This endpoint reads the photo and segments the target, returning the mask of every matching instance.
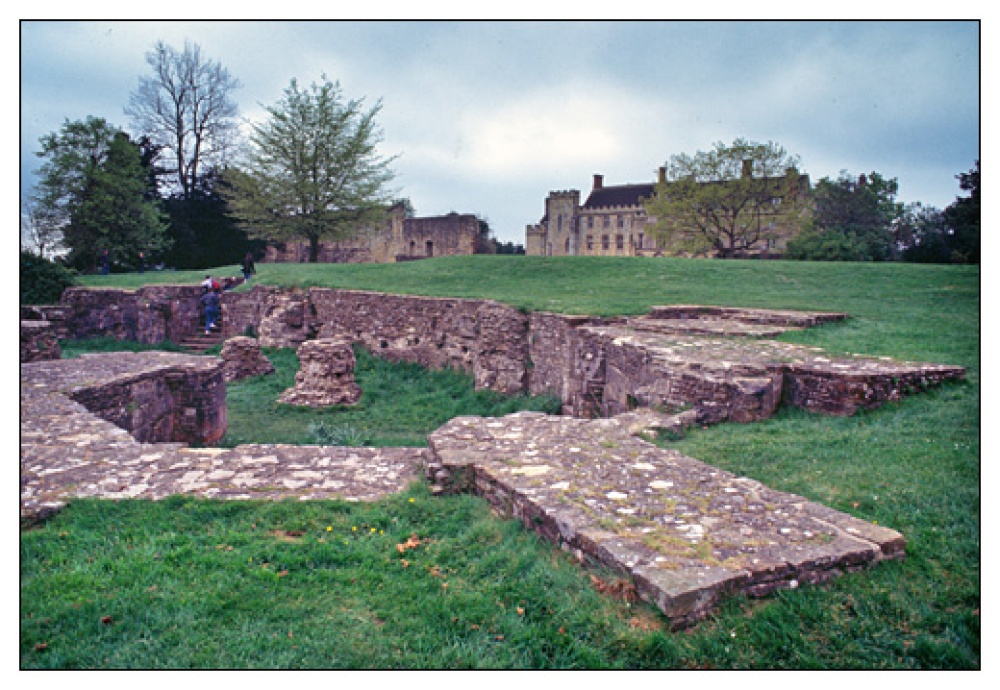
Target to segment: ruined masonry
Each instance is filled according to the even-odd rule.
[[[349,341],[342,339],[321,339],[303,343],[297,350],[300,366],[295,378],[296,382],[295,386],[283,392],[279,397],[278,402],[292,405],[312,407],[323,407],[335,405],[352,405],[358,402],[362,393],[354,379],[356,360]]]
[[[54,338],[102,333],[148,342],[179,338],[197,317],[194,291],[161,287],[132,291],[68,290],[59,306],[22,308],[21,423],[21,516],[28,521],[45,517],[75,496],[152,499],[182,493],[229,499],[274,498],[370,500],[395,492],[423,474],[437,493],[468,491],[484,496],[500,513],[519,519],[583,561],[601,563],[628,575],[640,595],[657,606],[680,629],[708,615],[722,597],[738,591],[754,596],[818,581],[906,554],[903,535],[656,446],[645,439],[661,431],[725,421],[750,422],[766,418],[783,403],[826,414],[849,415],[965,375],[963,368],[860,356],[831,357],[817,349],[773,340],[782,332],[844,320],[846,314],[688,306],[654,307],[648,315],[615,319],[525,312],[490,301],[416,297],[328,289],[286,290],[260,287],[223,296],[223,330],[230,338],[224,358],[162,353],[118,353],[60,360]],[[468,371],[480,389],[553,394],[562,400],[564,417],[525,412],[498,419],[454,418],[428,437],[429,448],[341,448],[246,445],[231,449],[206,448],[226,433],[225,382],[261,367],[259,345],[298,347],[303,366],[295,389],[353,375],[351,344],[364,346],[380,357]],[[257,341],[235,337],[251,331],[260,335]]]
[[[238,336],[225,340],[221,354],[224,366],[224,376],[226,383],[251,377],[269,374],[275,371],[273,364],[264,356],[256,339],[244,336]]]

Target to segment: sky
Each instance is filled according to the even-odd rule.
[[[21,21],[20,26],[20,194],[30,194],[38,165],[39,138],[72,121],[96,115],[131,132],[124,110],[141,77],[151,75],[145,56],[159,39],[181,50],[186,40],[199,45],[205,58],[219,62],[243,85],[234,94],[246,129],[266,118],[265,106],[277,103],[294,77],[303,86],[327,76],[341,84],[345,97],[381,103],[382,156],[395,156],[395,196],[409,198],[418,216],[471,212],[487,220],[498,240],[524,243],[526,225],[539,222],[549,190],[578,189],[585,200],[595,174],[603,174],[605,185],[651,182],[672,154],[693,154],[741,138],[763,143],[773,141],[801,159],[800,169],[815,180],[874,171],[899,181],[899,200],[944,208],[962,195],[956,176],[971,169],[980,157],[980,24],[975,21],[640,21],[125,21]]]

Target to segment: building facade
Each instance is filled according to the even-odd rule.
[[[545,212],[538,224],[526,226],[525,254],[540,256],[591,255],[598,256],[656,256],[677,253],[672,247],[660,245],[654,231],[660,219],[648,215],[644,202],[654,196],[658,185],[666,183],[666,168],[660,168],[657,182],[606,186],[602,175],[594,174],[592,188],[585,202],[581,206],[579,190],[551,191],[545,201]],[[790,168],[785,175],[772,178],[758,178],[771,196],[774,208],[798,209],[790,213],[777,212],[769,219],[772,223],[759,245],[745,255],[780,255],[788,241],[801,229],[803,221],[802,204],[788,203],[793,195],[798,203],[809,193],[809,177]],[[744,161],[743,176],[752,175],[751,161]],[[724,251],[711,251],[708,255],[720,256]]]
[[[321,242],[317,261],[323,263],[388,263],[442,256],[465,255],[484,253],[485,242],[479,221],[475,215],[454,213],[433,217],[406,217],[404,205],[400,204],[390,208],[383,224],[379,227],[362,229],[354,239],[332,242]],[[268,244],[263,261],[278,263],[308,262],[309,258],[309,243],[302,241]]]
[[[527,225],[525,249],[527,255],[556,256],[571,255],[626,256],[656,255],[659,251],[650,231],[656,224],[656,219],[647,216],[643,201],[651,197],[655,190],[655,183],[604,186],[603,175],[594,174],[592,191],[581,206],[579,190],[551,191],[545,202],[545,214],[537,225]]]

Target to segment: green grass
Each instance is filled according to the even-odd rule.
[[[299,362],[293,349],[265,349],[265,354],[275,367],[274,373],[229,384],[227,394],[228,433],[220,445],[230,447],[245,443],[282,443],[299,444],[320,443],[322,439],[311,432],[311,426],[322,424],[327,429],[344,431],[353,441],[342,445],[389,446],[425,446],[427,435],[454,417],[464,415],[501,416],[521,410],[533,410],[558,413],[560,401],[550,397],[505,396],[492,391],[474,391],[472,376],[456,371],[433,371],[416,364],[387,362],[374,357],[362,348],[356,348],[355,380],[362,389],[362,397],[356,405],[314,409],[277,403],[278,396],[293,385]]]
[[[108,337],[100,337],[81,340],[60,340],[61,358],[66,359],[75,358],[87,353],[103,353],[127,351],[131,352],[154,351],[187,352],[182,346],[166,341],[156,344],[145,344],[132,341],[121,341]]]
[[[21,538],[21,665],[27,667],[367,667],[883,669],[978,669],[980,658],[980,296],[978,267],[774,262],[506,257],[463,257],[385,266],[261,265],[258,281],[497,299],[526,308],[589,314],[641,313],[653,304],[690,303],[847,311],[851,320],[782,338],[828,349],[966,366],[968,380],[843,420],[788,410],[765,422],[695,430],[671,446],[696,458],[903,532],[907,540],[907,559],[756,601],[736,596],[688,633],[669,633],[653,610],[596,596],[587,573],[514,523],[493,518],[482,501],[471,497],[430,498],[422,486],[372,505],[338,503],[228,504],[181,500],[163,503],[81,501]],[[403,557],[394,546],[412,532],[433,541]],[[335,558],[333,534],[372,551]],[[260,530],[305,530],[296,543],[264,538]],[[435,564],[448,575],[447,597],[431,570]],[[250,558],[268,558],[269,568],[251,565]]]

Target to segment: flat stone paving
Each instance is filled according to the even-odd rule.
[[[708,330],[690,332],[685,327],[687,321],[636,319],[627,325],[583,326],[583,330],[604,336],[619,344],[628,344],[644,349],[657,361],[694,369],[725,371],[744,369],[748,373],[758,373],[775,367],[794,366],[798,370],[807,370],[835,374],[842,377],[859,376],[899,376],[916,373],[938,374],[946,378],[962,378],[965,368],[948,365],[906,362],[886,357],[876,357],[861,355],[831,356],[821,348],[751,337],[723,337],[734,335],[770,335],[770,328],[730,321],[717,321],[719,337],[711,337]]]
[[[172,494],[188,494],[227,499],[322,499],[373,500],[398,491],[418,477],[426,448],[358,448],[278,445],[242,445],[231,449],[190,447],[180,443],[140,443],[126,431],[94,415],[68,397],[66,393],[160,365],[218,366],[218,359],[161,353],[136,358],[117,353],[25,365],[21,369],[20,423],[21,519],[30,521],[53,513],[74,497],[159,499]]]
[[[245,445],[231,449],[191,448],[179,443],[141,443],[123,430],[93,414],[69,397],[70,393],[159,366],[220,366],[219,360],[161,353],[139,357],[114,354],[21,365],[21,520],[40,519],[75,497],[158,499],[176,493],[228,499],[324,499],[371,500],[399,491],[423,472],[453,491],[474,491],[486,497],[500,512],[511,515],[582,559],[603,563],[630,576],[639,594],[659,607],[677,629],[708,615],[722,597],[737,591],[759,596],[780,588],[821,581],[887,559],[904,558],[903,535],[657,446],[635,435],[645,428],[684,426],[691,418],[669,417],[645,411],[597,421],[524,412],[499,419],[464,417],[453,420],[429,436],[429,449]],[[727,316],[656,312],[639,324],[580,327],[619,343],[637,346],[656,361],[690,371],[747,375],[784,366],[846,376],[929,376],[936,381],[963,375],[961,368],[895,362],[887,358],[831,358],[816,348],[758,339],[793,324],[769,322],[767,313],[755,321],[726,323]]]
[[[599,562],[631,575],[639,594],[659,607],[675,627],[683,627],[708,614],[723,595],[739,591],[758,596],[780,588],[821,581],[881,560],[904,557],[905,540],[899,532],[866,522],[791,494],[780,492],[631,435],[639,427],[622,418],[590,420],[520,412],[500,419],[458,417],[430,435],[431,463],[442,466],[457,490],[472,490],[486,497],[501,511],[514,516],[583,559]]]

